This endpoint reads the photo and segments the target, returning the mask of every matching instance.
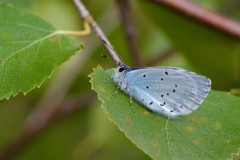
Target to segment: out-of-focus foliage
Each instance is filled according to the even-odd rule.
[[[218,89],[222,89],[229,90],[230,88],[239,87],[240,85],[240,44],[239,40],[220,32],[213,28],[211,28],[196,21],[192,20],[188,17],[179,14],[163,7],[144,1],[142,1],[142,8],[147,9],[147,14],[151,17],[153,22],[158,26],[160,30],[165,33],[171,42],[173,47],[178,51],[182,53],[189,61],[189,62],[205,75],[211,78],[213,82],[213,88]],[[217,60],[214,59],[217,57]]]
[[[22,160],[31,159],[39,160],[46,159],[56,159],[60,160],[71,159],[97,159],[101,160],[112,159],[150,159],[147,155],[140,150],[117,129],[106,117],[103,110],[98,107],[102,104],[94,102],[84,108],[54,121],[34,138],[16,159]],[[150,18],[151,14],[142,9],[148,6],[143,6],[137,1],[129,1],[131,5],[131,9],[134,23],[136,28],[137,40],[141,58],[144,64],[163,53],[167,48],[175,48],[175,54],[163,61],[159,63],[150,64],[151,66],[164,65],[180,67],[208,75],[213,78],[215,82],[221,83],[221,80],[217,79],[216,74],[210,68],[208,72],[199,65],[192,62],[197,59],[190,58],[186,58],[186,53],[180,50],[173,45],[173,36],[168,36],[178,32],[180,27],[172,28],[172,32],[164,30],[164,28],[156,22],[155,18]],[[9,100],[4,100],[0,102],[0,124],[1,128],[0,137],[0,152],[11,142],[18,136],[25,122],[33,112],[35,107],[45,94],[59,73],[55,72],[55,74],[42,85],[40,89],[36,89],[30,92],[25,96],[19,95]],[[110,61],[102,58],[100,54],[107,54],[101,43],[93,33],[91,36],[83,37],[71,37],[79,44],[83,42],[85,49],[79,54],[80,58],[75,60],[71,60],[68,65],[63,65],[60,73],[70,66],[68,73],[72,72],[76,74],[67,93],[66,97],[73,97],[79,94],[86,94],[91,88],[88,76],[98,64],[106,68],[111,68],[116,66]],[[60,0],[1,0],[0,2],[9,2],[17,6],[22,6],[27,11],[39,16],[60,30],[80,30],[82,27],[81,18],[72,1]],[[106,34],[116,50],[124,61],[130,66],[134,66],[130,52],[128,48],[128,43],[125,37],[120,20],[117,4],[112,0],[101,1],[99,0],[83,0],[83,2]],[[218,11],[234,1],[224,0],[193,0],[198,4],[212,10]],[[176,39],[185,38],[179,45],[188,46],[190,52],[195,37],[190,38],[185,36]],[[235,85],[236,87],[236,82],[230,83],[220,85],[214,85],[216,89],[224,88],[225,89]],[[211,56],[212,61],[206,64],[206,68],[215,64],[218,57]],[[234,10],[230,14],[236,19],[240,19],[239,10]],[[184,25],[187,27],[193,23],[191,19],[186,19]],[[176,15],[170,18],[171,23],[178,19]],[[69,77],[64,75],[60,81],[65,82]],[[221,62],[228,70],[232,64],[228,64]],[[71,68],[72,63],[80,64],[79,66]],[[205,27],[200,24],[197,28]],[[60,92],[54,97],[61,96]],[[166,14],[169,11],[165,10]],[[231,76],[226,78],[232,78]]]
[[[36,3],[37,0],[19,0],[21,1],[17,0],[0,0],[0,3],[7,3],[15,5],[13,6],[22,7],[26,7],[24,8],[30,7],[35,3]]]

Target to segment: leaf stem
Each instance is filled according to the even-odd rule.
[[[88,22],[84,22],[84,30],[80,31],[62,31],[64,30],[60,31],[57,31],[57,34],[63,34],[77,36],[82,36],[89,35],[91,33],[91,29],[89,23]]]

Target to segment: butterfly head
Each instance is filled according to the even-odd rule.
[[[124,73],[129,70],[129,67],[124,64],[120,62],[118,63],[117,72],[122,73]]]
[[[119,63],[117,67],[116,69],[115,67],[115,74],[113,76],[114,81],[117,82],[123,81],[125,77],[127,72],[129,71],[129,67],[122,63]]]

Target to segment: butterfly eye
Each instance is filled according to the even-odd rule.
[[[119,72],[121,72],[125,70],[125,68],[121,67],[120,69],[119,67]]]

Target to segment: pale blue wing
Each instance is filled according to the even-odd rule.
[[[145,105],[146,107],[155,112],[165,115],[169,117],[175,117],[179,115],[185,115],[190,113],[196,109],[202,102],[206,97],[211,87],[211,81],[207,78],[203,76],[178,68],[174,68],[148,67],[150,68],[134,69],[126,73],[125,79],[124,83],[126,83],[127,88],[124,88],[125,92],[131,93],[134,99]]]

